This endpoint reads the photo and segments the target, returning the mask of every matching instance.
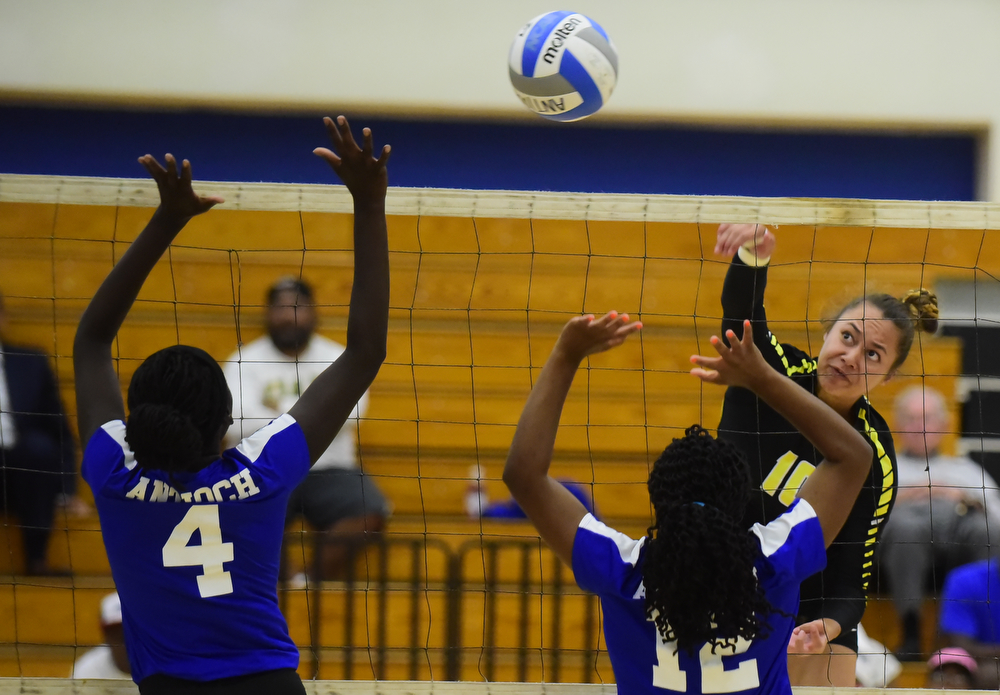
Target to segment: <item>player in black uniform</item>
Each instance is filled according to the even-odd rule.
[[[863,615],[876,545],[894,502],[896,486],[895,453],[886,422],[867,400],[866,393],[892,376],[907,357],[917,330],[932,332],[937,328],[937,298],[925,290],[912,290],[902,300],[886,294],[865,295],[847,304],[829,325],[817,358],[792,345],[784,344],[768,330],[763,303],[768,263],[775,246],[775,237],[764,225],[724,224],[719,227],[715,252],[733,258],[722,289],[723,331],[732,330],[740,337],[744,319],[752,319],[754,341],[770,365],[819,397],[866,435],[874,451],[871,475],[840,534],[829,549],[827,569],[802,583],[799,623],[789,644],[789,670],[793,685],[823,685],[854,686],[857,649],[857,625]],[[717,435],[739,446],[750,459],[753,493],[743,525],[768,522],[782,514],[822,456],[794,427],[745,388],[728,388]]]

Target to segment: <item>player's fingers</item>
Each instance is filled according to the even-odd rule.
[[[691,369],[689,373],[704,382],[709,383],[718,383],[719,373],[713,370],[709,370],[697,367]]]
[[[617,312],[613,311],[592,320],[589,328],[594,334],[605,333],[611,321],[617,316]]]
[[[349,123],[345,116],[341,115],[337,120],[340,132],[344,145],[353,148],[358,148],[358,147],[351,131]]]
[[[723,254],[728,247],[729,230],[732,226],[728,223],[724,223],[719,225],[717,232],[717,238],[714,250],[717,254]]]
[[[723,361],[721,357],[711,357],[697,354],[691,356],[689,359],[692,363],[705,368],[713,370],[713,371],[723,364]]]
[[[751,321],[749,320],[745,320],[743,326],[743,335],[741,341],[742,346],[747,349],[751,348],[753,344],[753,335]]]
[[[160,180],[167,172],[154,156],[148,154],[139,158],[138,160],[154,179]]]
[[[190,185],[192,181],[192,176],[191,165],[189,160],[185,159],[182,161],[181,172],[181,182]]]
[[[391,154],[391,148],[388,144],[383,147],[380,156],[376,163],[378,165],[383,167],[387,165]]]
[[[172,154],[168,153],[165,156],[167,181],[173,181],[177,176],[177,165],[176,160]]]
[[[324,117],[323,121],[331,141],[338,150],[341,150],[343,143],[343,139],[336,123],[331,117]]]
[[[365,155],[371,157],[373,150],[373,140],[370,128],[363,128],[363,144],[362,151]]]
[[[746,344],[743,342],[743,338],[738,338],[734,330],[728,328],[725,332],[725,343],[728,343],[728,354],[742,354],[746,348]]]
[[[339,167],[341,160],[339,156],[327,148],[318,147],[313,150],[314,154],[327,161],[331,166],[335,168]]]
[[[710,344],[713,346],[720,356],[720,358],[729,355],[733,350],[724,343],[718,336],[713,335],[709,340]],[[727,338],[729,338],[731,344],[735,341],[734,337],[730,337],[731,331],[727,331]]]
[[[200,203],[208,209],[218,204],[225,203],[224,199],[220,196],[199,196]]]
[[[643,326],[641,322],[635,321],[637,322],[628,323],[619,327],[616,332],[617,335],[621,335],[625,337],[641,330]]]
[[[629,320],[628,314],[623,313],[618,315],[607,323],[606,330],[612,332],[616,332],[621,326],[626,324]]]

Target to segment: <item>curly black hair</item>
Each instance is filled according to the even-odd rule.
[[[139,467],[173,472],[198,469],[204,455],[213,454],[222,426],[231,422],[232,398],[222,370],[216,361],[204,351],[190,346],[178,345],[161,350],[149,356],[134,373],[128,389],[129,415],[126,424],[126,439]]]
[[[697,424],[687,429],[683,438],[674,439],[655,463],[647,483],[656,523],[649,528],[642,570],[647,617],[654,621],[663,641],[677,643],[678,648],[692,652],[708,641],[714,647],[735,648],[736,638],[751,640],[768,632],[767,616],[777,610],[767,601],[753,571],[759,552],[758,544],[740,523],[749,497],[750,479],[746,457],[730,443],[715,439]]]

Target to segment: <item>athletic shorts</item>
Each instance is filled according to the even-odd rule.
[[[388,517],[390,510],[389,504],[371,477],[356,468],[325,468],[320,470],[313,469],[289,497],[286,524],[301,515],[309,524],[318,529],[327,529],[343,519],[370,516]]]
[[[138,685],[140,695],[173,695],[177,694],[194,695],[305,695],[305,689],[295,669],[287,668],[210,681],[195,681],[171,677],[163,674],[156,674],[143,679]]]

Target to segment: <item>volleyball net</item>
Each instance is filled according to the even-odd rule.
[[[582,489],[604,522],[636,538],[652,521],[645,484],[652,461],[669,441],[694,423],[717,427],[724,391],[689,376],[689,355],[712,352],[708,339],[720,330],[722,281],[730,260],[712,255],[717,223],[756,222],[778,227],[766,298],[770,329],[782,339],[817,355],[827,316],[866,291],[902,292],[922,285],[940,293],[945,329],[938,337],[921,336],[898,376],[870,395],[892,426],[894,396],[914,384],[943,392],[952,414],[942,445],[947,452],[968,453],[991,469],[1000,425],[991,422],[989,403],[996,388],[989,346],[999,314],[1000,207],[987,204],[562,194],[390,189],[387,202],[391,274],[388,358],[371,389],[369,406],[355,427],[360,464],[394,506],[385,533],[349,545],[346,573],[332,580],[310,571],[323,549],[315,529],[292,524],[286,538],[286,561],[309,577],[303,585],[283,583],[280,594],[293,639],[302,648],[302,676],[326,679],[614,683],[602,637],[600,605],[575,587],[570,569],[559,565],[527,522],[468,513],[509,497],[499,477],[521,408],[565,321],[580,313],[628,312],[645,326],[621,348],[589,358],[575,380],[563,414],[552,472]],[[353,269],[351,199],[342,187],[199,182],[196,191],[224,196],[226,204],[191,221],[150,276],[116,342],[115,357],[123,388],[144,357],[177,342],[201,347],[221,361],[265,331],[266,289],[281,276],[303,277],[314,286],[320,333],[343,344]],[[0,176],[0,284],[7,315],[6,343],[39,347],[52,357],[63,402],[75,433],[72,342],[79,315],[104,277],[148,220],[159,199],[153,181]],[[66,578],[25,575],[20,520],[11,512],[4,519],[0,566],[0,677],[67,676],[75,659],[101,641],[99,602],[113,587],[95,512],[60,507],[48,546],[49,565],[70,571]],[[864,623],[871,636],[893,649],[901,637],[884,581],[873,592]],[[933,602],[926,604],[926,651],[936,647]],[[79,496],[90,503],[88,488],[80,481]]]

